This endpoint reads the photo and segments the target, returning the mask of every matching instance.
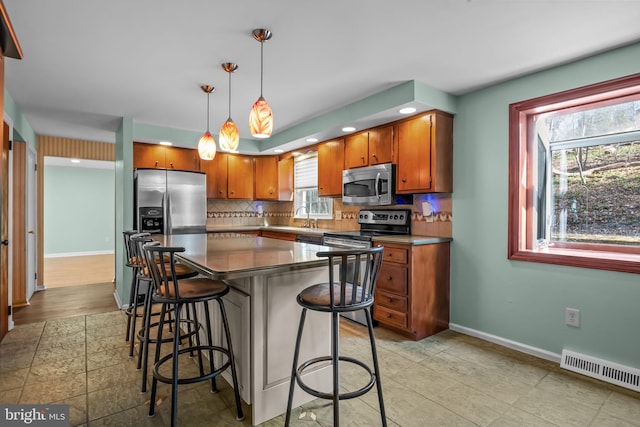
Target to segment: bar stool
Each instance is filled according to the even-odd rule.
[[[126,335],[125,339],[127,342],[132,341],[132,337],[134,333],[135,327],[132,328],[132,317],[137,314],[137,308],[141,305],[137,300],[137,279],[140,259],[135,256],[135,252],[134,245],[131,239],[134,236],[149,236],[149,233],[140,233],[136,230],[125,230],[123,234],[126,257],[126,266],[132,269],[132,276],[130,288],[130,294],[127,308],[124,310],[127,317]],[[131,343],[130,356],[133,356],[133,345]]]
[[[186,250],[182,247],[170,247],[147,244],[143,248],[152,279],[153,290],[150,294],[152,303],[161,303],[162,307],[158,327],[149,412],[149,416],[154,415],[157,386],[158,381],[172,385],[171,425],[175,426],[177,422],[178,385],[211,380],[211,392],[217,392],[216,377],[230,367],[232,377],[238,421],[244,419],[240,398],[230,331],[222,297],[230,291],[228,285],[222,281],[205,278],[195,278],[182,280],[177,277],[175,255]],[[220,310],[227,347],[213,345],[209,301],[217,301]],[[179,354],[198,352],[199,377],[179,378],[178,365]],[[172,352],[160,358],[166,314],[169,308],[173,308],[174,335]],[[180,324],[185,322],[193,326],[193,333],[196,343],[195,347],[192,343],[180,349]],[[202,303],[205,315],[205,326],[198,322],[196,307],[197,303]],[[214,352],[221,353],[226,357],[226,361],[216,368],[213,360]],[[168,362],[172,363],[172,376],[165,376],[160,372],[161,366]],[[191,305],[193,320],[180,319],[183,306],[188,310]],[[206,372],[202,356],[203,351],[209,354],[208,372]],[[207,340],[206,346],[201,344],[200,330],[204,327]],[[149,262],[155,259],[159,262]]]
[[[294,354],[287,408],[285,426],[290,425],[293,397],[296,382],[303,391],[317,397],[333,401],[333,427],[339,427],[339,401],[362,396],[376,385],[383,427],[387,425],[383,399],[375,340],[372,323],[371,308],[373,304],[376,282],[382,263],[383,247],[376,248],[357,250],[339,250],[327,252],[318,252],[316,256],[328,258],[329,274],[329,282],[312,285],[303,290],[297,297],[297,302],[302,307]],[[362,310],[365,312],[373,362],[373,370],[366,364],[352,357],[340,356],[339,349],[339,314]],[[298,365],[300,346],[307,310],[331,313],[331,355],[316,357]],[[333,386],[331,393],[318,391],[305,384],[302,378],[304,371],[308,368],[327,361],[331,361]],[[370,376],[369,382],[358,390],[340,393],[339,362],[345,362],[357,365],[364,369]],[[338,280],[335,280],[334,267],[339,266]]]

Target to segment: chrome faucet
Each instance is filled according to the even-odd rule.
[[[296,210],[294,213],[294,217],[296,216],[301,209],[305,209],[307,213],[307,218],[305,222],[303,223],[303,227],[309,227],[310,225],[310,209],[305,205],[303,205],[296,209]]]

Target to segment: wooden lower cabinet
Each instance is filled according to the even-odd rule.
[[[276,231],[262,230],[262,232],[261,236],[264,237],[290,241],[296,241],[297,235],[294,233],[280,232]]]
[[[378,279],[375,294],[373,317],[382,326],[396,331],[414,340],[418,340],[449,328],[449,298],[450,242],[421,245],[401,245],[374,241],[374,246],[381,245],[385,247],[382,267]]]

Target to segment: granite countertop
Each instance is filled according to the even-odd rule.
[[[221,226],[219,227],[207,227],[207,232],[231,232],[254,231],[273,231],[277,232],[301,234],[315,236],[321,236],[326,233],[339,232],[342,230],[317,228],[313,228],[289,226]],[[411,245],[423,245],[450,242],[454,239],[450,237],[407,235],[409,236],[376,236],[373,241]]]
[[[156,235],[152,237],[165,246],[173,246],[184,247],[186,251],[179,254],[179,258],[210,277],[220,280],[241,278],[255,275],[290,271],[326,265],[327,259],[316,256],[316,252],[338,250],[325,246],[245,235],[228,232],[221,235],[214,233],[167,235]]]

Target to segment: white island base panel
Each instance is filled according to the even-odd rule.
[[[316,267],[286,272],[258,275],[229,282],[233,290],[224,298],[225,308],[229,320],[242,400],[251,405],[253,425],[257,425],[286,412],[294,350],[301,309],[296,300],[297,294],[310,285],[328,280],[328,267]],[[330,355],[331,347],[330,331],[331,319],[329,314],[307,311],[299,359],[299,363],[316,357]],[[309,372],[303,377],[306,384],[322,391],[331,391],[331,372],[329,364],[325,364]],[[221,322],[216,302],[211,302],[212,331],[214,343],[224,343]],[[296,386],[294,394],[294,408],[315,399]],[[233,384],[228,368],[222,375],[229,384]],[[198,318],[202,321],[205,314],[199,309]],[[222,358],[218,355],[215,362],[220,365]],[[201,338],[206,339],[202,331]]]

